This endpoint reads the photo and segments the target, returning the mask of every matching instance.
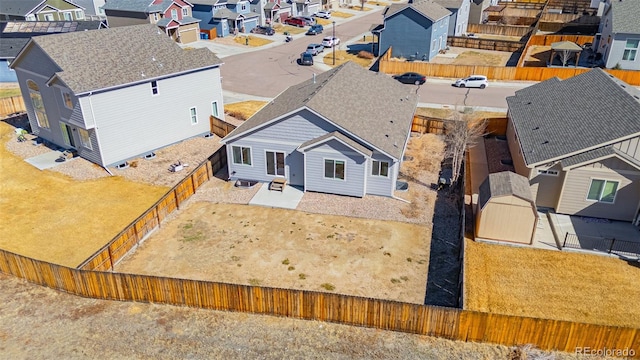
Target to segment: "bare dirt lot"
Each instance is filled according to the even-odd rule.
[[[430,228],[418,225],[396,222],[313,214],[298,211],[238,205],[203,203],[193,203],[144,243],[134,254],[124,260],[115,269],[119,272],[145,274],[233,283],[333,292],[351,295],[388,299],[419,304],[424,302],[429,254]]]
[[[0,357],[7,359],[289,359],[467,359],[471,360],[514,359],[515,349],[497,345],[459,342],[424,336],[327,323],[249,314],[214,311],[164,305],[97,300],[82,298],[28,283],[22,280],[0,274]],[[555,360],[588,359],[564,353],[554,353]]]
[[[491,66],[505,66],[513,53],[509,52],[496,51],[477,49],[471,49],[455,47],[450,47],[445,54],[438,55],[429,62],[439,64],[464,65]]]

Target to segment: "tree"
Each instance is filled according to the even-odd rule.
[[[360,0],[361,6],[361,11],[365,10],[364,9],[364,5],[366,4],[367,0]]]
[[[465,158],[466,151],[471,147],[475,146],[481,137],[485,134],[486,120],[480,118],[472,113],[462,113],[457,110],[453,110],[449,114],[445,123],[446,145],[445,158],[451,160],[452,171],[451,182],[454,183],[458,181],[460,175],[462,164]]]

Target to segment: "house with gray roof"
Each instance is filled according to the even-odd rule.
[[[392,47],[392,57],[399,57],[409,59],[415,59],[427,61],[436,56],[440,50],[447,48],[447,37],[451,12],[442,6],[430,0],[418,0],[403,4],[392,4],[386,7],[383,13],[383,23],[372,30],[377,37],[377,44],[378,54],[382,55]]]
[[[640,1],[634,0],[614,0],[607,3],[601,20],[599,32],[602,33],[596,45],[596,51],[602,55],[606,68],[611,68],[619,66],[619,68],[629,70],[640,70]]]
[[[554,78],[517,91],[514,96],[507,98],[509,123],[507,129],[507,138],[515,169],[517,173],[528,178],[537,207],[552,208],[558,213],[638,222],[640,216],[640,91],[598,68],[566,80]]]
[[[15,70],[25,104],[32,132],[41,138],[60,147],[75,150],[79,156],[102,166],[117,165],[189,138],[209,134],[210,128],[209,119],[211,115],[219,116],[224,112],[220,75],[221,60],[207,49],[184,50],[152,24],[139,25],[32,37],[10,65]]]
[[[471,0],[433,0],[437,3],[444,7],[451,12],[449,23],[448,36],[461,36],[466,35],[468,26]]]
[[[185,0],[109,0],[102,8],[106,14],[109,27],[118,27],[151,23],[156,25],[167,35],[177,42],[186,44],[197,41],[200,37],[199,19],[193,17],[192,10],[193,5],[189,2]]]
[[[68,0],[2,0],[0,3],[0,20],[45,21],[70,21],[85,20],[85,15],[84,8],[73,2]]]
[[[385,75],[368,71],[353,63],[349,62],[287,89],[224,138],[221,142],[226,145],[230,178],[266,182],[283,177],[289,185],[302,187],[306,191],[320,192],[360,197],[368,195],[393,196],[400,166],[409,137],[418,98],[414,91]]]
[[[260,15],[252,11],[249,0],[197,0],[193,2],[193,15],[201,21],[201,29],[210,34],[209,36],[223,37],[231,34],[244,33],[248,33],[259,24]]]

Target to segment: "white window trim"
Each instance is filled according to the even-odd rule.
[[[194,107],[190,107],[189,111],[189,115],[190,119],[192,125],[197,125],[198,123],[197,107],[195,105]],[[195,123],[194,121],[195,119]]]
[[[621,181],[619,180],[610,179],[602,178],[590,178],[589,187],[587,188],[586,201],[596,203],[607,204],[614,205],[617,198],[617,195],[620,189]],[[594,180],[603,181],[605,181],[605,186],[607,181],[608,182],[615,182],[619,185],[616,188],[616,192],[615,192],[613,200],[611,202],[603,201],[601,200],[602,196],[602,192],[599,196],[599,200],[588,199],[589,193],[589,188],[590,190]],[[603,189],[604,191],[604,186]]]
[[[45,21],[54,21],[54,17],[53,14],[49,13],[50,14],[44,14],[44,17]]]
[[[51,125],[47,115],[46,110],[42,96],[39,87],[35,81],[28,79],[26,82],[29,95],[29,100],[35,115],[37,124],[39,128],[44,129],[51,131]],[[39,99],[42,104],[42,111],[38,111],[38,110],[33,102],[32,93],[39,97]],[[29,82],[33,82],[39,90],[35,90],[29,87]],[[44,119],[37,115],[42,112]],[[45,126],[42,125],[46,122]]]
[[[64,21],[72,21],[74,20],[74,15],[72,11],[64,11],[63,13],[63,17]],[[69,16],[69,20],[67,20],[66,15],[68,14]]]
[[[254,163],[252,159],[253,151],[251,146],[233,145],[232,144],[231,159],[231,160],[234,165],[238,165],[245,166],[253,167],[253,163]],[[246,164],[242,162],[242,158],[240,163],[235,162],[234,154],[233,152],[236,147],[241,149],[241,157],[243,157],[242,154],[242,149],[244,148],[248,148],[249,150],[249,160],[250,164]]]
[[[265,156],[265,174],[266,176],[275,177],[285,177],[285,179],[287,174],[286,165],[286,158],[287,154],[285,151],[277,150],[272,150],[266,149],[264,150]],[[284,170],[284,174],[282,175],[278,175],[277,172],[277,165],[275,171],[277,173],[273,174],[269,174],[268,172],[267,157],[267,153],[269,152],[276,153],[280,153],[284,154],[285,165]]]
[[[640,39],[631,38],[627,38],[625,41],[625,46],[623,50],[622,61],[626,61],[635,62],[638,58],[638,51],[640,51]],[[638,46],[634,48],[627,47],[628,41],[631,40],[635,40],[639,41]],[[627,51],[634,52],[634,55],[632,60],[624,60],[624,56]]]
[[[343,159],[329,158],[327,158],[323,157],[322,167],[322,171],[323,179],[334,181],[346,182],[347,180],[347,161]],[[335,176],[335,161],[339,161],[344,163],[344,179],[336,178]],[[326,160],[330,160],[334,162],[333,168],[334,167],[333,173],[334,175],[333,177],[326,177],[325,170],[325,166]]]
[[[87,148],[85,149],[93,150],[92,148],[91,137],[89,131],[81,128],[78,128],[78,130],[80,141],[83,147]],[[87,134],[88,143],[86,143],[84,138],[82,134],[83,134],[83,132]]]
[[[79,20],[84,19],[84,12],[81,10],[75,10],[76,18],[77,19]]]
[[[212,105],[211,109],[212,111],[212,115],[216,117],[219,117],[219,114],[218,101],[212,101]],[[214,110],[215,108],[215,112]]]
[[[371,164],[371,171],[370,176],[384,178],[389,178],[389,174],[391,166],[391,165],[388,161],[378,160],[372,159]],[[380,174],[381,170],[381,167],[382,163],[387,163],[387,175],[382,175]],[[378,175],[373,174],[374,167],[376,162],[378,163]]]
[[[170,11],[171,17],[172,19],[177,20],[178,18],[178,13],[177,9],[171,9]],[[174,17],[174,13],[175,11],[175,15]]]
[[[183,7],[182,9],[182,13],[183,17],[186,16],[188,16],[188,9],[187,7]]]
[[[559,172],[558,170],[542,169],[537,169],[537,173],[538,175],[551,176],[555,176],[555,177],[559,176]]]

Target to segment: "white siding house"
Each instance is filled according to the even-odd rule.
[[[640,2],[633,0],[614,0],[605,5],[604,13],[601,19],[600,28],[601,35],[595,51],[602,54],[606,69],[617,67],[627,70],[640,70]]]
[[[185,51],[151,24],[118,28],[33,37],[11,65],[16,72],[24,99],[33,133],[46,140],[64,148],[77,150],[78,155],[102,166],[116,165],[192,137],[208,134],[210,130],[209,116],[222,113],[223,103],[219,68],[221,61],[207,49]]]

